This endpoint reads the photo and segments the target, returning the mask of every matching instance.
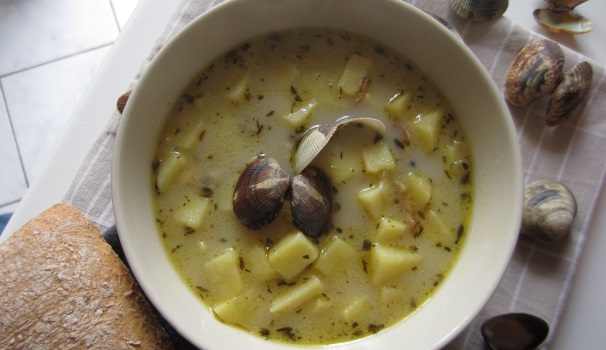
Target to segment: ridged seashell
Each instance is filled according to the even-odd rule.
[[[293,158],[294,160],[295,174],[298,174],[306,168],[328,143],[331,138],[337,130],[341,127],[353,122],[372,126],[384,134],[385,127],[382,121],[372,118],[354,117],[344,116],[331,124],[314,126],[308,130],[302,135],[294,149],[295,153]]]
[[[465,19],[475,21],[484,21],[493,19],[502,16],[505,11],[507,10],[509,1],[507,0],[450,0],[450,6],[454,13]]]
[[[576,65],[569,71],[565,73],[563,78],[552,94],[549,103],[545,118],[546,125],[553,126],[558,125],[573,116],[580,108],[590,88],[592,82],[593,70],[591,65],[587,61],[582,61]]]
[[[262,155],[260,155],[245,167],[236,184],[233,196],[233,209],[236,216],[242,225],[251,229],[259,229],[263,226],[273,221],[277,216],[282,207],[290,186],[290,176],[283,170],[275,159]]]
[[[574,8],[589,0],[544,0],[550,4],[552,9],[557,12],[570,12],[575,9]]]
[[[577,207],[575,198],[569,189],[560,182],[551,180],[540,180],[532,183],[527,186],[524,191],[524,204],[521,233],[543,242],[551,242],[560,239],[569,232],[576,215]]]
[[[333,198],[332,187],[328,178],[317,168],[313,166],[309,166],[300,174],[293,177],[291,187],[291,209],[294,225],[307,236],[315,238],[325,233],[330,226],[332,220],[333,204]]]
[[[116,106],[120,114],[122,114],[126,105],[127,102],[132,92],[132,90],[130,90],[120,96],[117,101]]]
[[[552,41],[544,39],[538,39],[521,49],[519,53],[509,68],[506,76],[505,89],[505,94],[508,101],[513,104],[519,106],[525,106],[535,99],[544,95],[551,94],[559,83],[562,77],[562,70],[564,62],[564,55],[560,46]]]
[[[568,12],[560,12],[553,9],[537,9],[533,11],[533,16],[536,22],[546,29],[553,33],[573,35],[583,34],[593,30],[593,23],[588,19],[580,15]]]
[[[481,328],[481,333],[488,348],[494,350],[509,350],[513,349],[520,350],[531,350],[537,348],[546,338],[549,333],[549,325],[542,319],[533,315],[522,313],[508,313],[491,318],[484,322]]]

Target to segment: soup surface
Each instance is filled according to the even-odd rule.
[[[153,201],[158,229],[171,260],[184,280],[219,320],[271,340],[309,344],[326,344],[348,341],[375,333],[405,318],[426,301],[446,276],[460,249],[472,207],[472,157],[455,113],[440,92],[415,65],[386,46],[348,32],[312,28],[276,32],[246,41],[212,63],[195,79],[176,104],[161,133],[152,167]],[[379,118],[385,125],[385,132],[355,121],[339,129],[313,163],[330,179],[334,198],[332,222],[327,233],[312,239],[294,228],[288,197],[276,219],[257,231],[241,226],[232,209],[234,188],[245,166],[261,153],[274,158],[293,177],[292,154],[302,133],[313,125],[331,123],[343,116]]]

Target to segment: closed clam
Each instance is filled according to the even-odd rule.
[[[307,236],[315,238],[325,233],[330,226],[332,220],[333,202],[333,196],[332,187],[329,180],[317,167],[311,166],[304,169],[302,173],[293,177],[291,187],[291,209],[294,225]]]
[[[484,21],[493,19],[502,16],[505,11],[507,10],[509,1],[507,0],[450,0],[450,6],[454,13],[463,18],[474,21]]]
[[[580,108],[591,86],[593,71],[592,67],[587,61],[582,61],[576,65],[569,71],[565,73],[561,82],[554,91],[551,96],[545,118],[546,124],[550,126],[558,125],[576,114]]]
[[[273,221],[277,216],[282,207],[290,186],[290,177],[287,172],[283,170],[275,159],[261,154],[245,167],[236,184],[233,196],[233,211],[241,224],[251,229],[259,229],[263,226]]]
[[[571,191],[563,184],[557,181],[551,180],[541,180],[530,183],[524,190],[524,204],[521,233],[540,241],[545,242],[551,242],[559,239],[565,236],[571,229],[577,210],[576,201]]]
[[[505,89],[505,94],[507,99],[511,104],[519,106],[525,106],[535,99],[552,93],[561,80],[564,61],[564,55],[560,46],[552,41],[544,39],[538,39],[521,49],[519,53],[509,68],[506,76]]]
[[[491,318],[484,322],[481,328],[481,333],[488,349],[495,350],[530,350],[534,349],[542,343],[546,338],[549,332],[549,326],[544,320],[536,316],[524,313],[508,313]]]

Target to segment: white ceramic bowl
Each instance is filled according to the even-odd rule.
[[[490,297],[500,280],[514,248],[520,223],[523,184],[520,152],[514,127],[501,94],[481,64],[464,44],[431,17],[399,0],[230,0],[210,10],[181,31],[162,49],[147,68],[136,87],[123,114],[116,141],[113,168],[113,204],[121,241],[132,270],[153,304],[180,333],[199,347],[206,349],[284,349],[286,345],[271,342],[217,321],[185,285],[171,265],[155,227],[151,204],[150,172],[155,142],[164,120],[177,97],[191,81],[209,62],[244,40],[272,30],[305,26],[333,27],[358,33],[375,39],[399,51],[419,66],[442,91],[455,109],[472,148],[475,170],[475,206],[465,245],[455,266],[430,300],[403,321],[376,334],[353,342],[338,344],[334,348],[361,349],[390,349],[394,348],[421,349],[437,348],[446,344],[468,325]]]

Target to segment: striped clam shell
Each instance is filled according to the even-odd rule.
[[[450,6],[454,13],[465,19],[475,21],[487,21],[502,16],[505,11],[507,10],[509,2],[508,0],[450,0]]]
[[[532,101],[542,96],[551,94],[562,79],[562,71],[564,63],[564,54],[560,46],[552,41],[544,39],[538,39],[521,49],[509,68],[506,76],[505,89],[505,96],[510,103],[517,106],[526,106]]]
[[[554,91],[551,96],[545,118],[546,124],[550,126],[557,126],[576,114],[580,108],[590,88],[592,82],[593,70],[591,65],[587,61],[582,61],[576,65],[569,71],[565,73],[561,82]]]
[[[291,210],[294,226],[306,235],[313,238],[318,237],[327,232],[332,221],[333,203],[333,196],[332,187],[328,178],[317,168],[313,166],[309,166],[304,169],[302,173],[297,175],[292,178],[291,189]]]
[[[577,206],[576,201],[571,191],[563,184],[557,181],[551,180],[540,180],[531,183],[525,188],[524,195],[524,204],[521,233],[543,242],[550,242],[555,241],[565,236],[571,229],[577,210]]]
[[[254,230],[259,229],[273,221],[278,215],[282,207],[286,196],[290,187],[290,177],[287,172],[283,170],[275,159],[264,155],[260,155],[247,165],[240,176],[235,187],[233,197],[233,210],[240,223],[246,227]]]

